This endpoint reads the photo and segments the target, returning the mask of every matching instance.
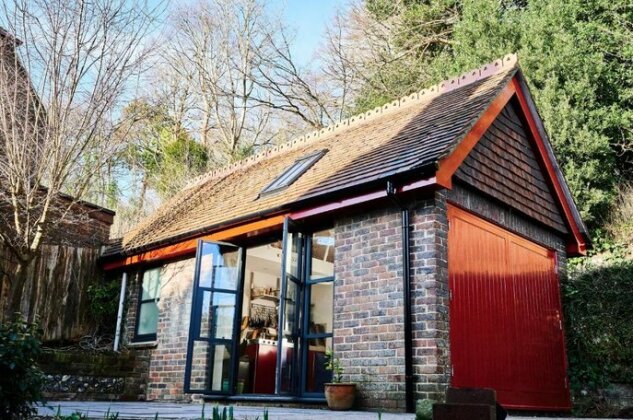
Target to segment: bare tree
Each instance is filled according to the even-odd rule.
[[[123,137],[114,135],[117,110],[124,99],[130,78],[139,71],[151,47],[147,41],[156,10],[134,0],[94,0],[90,1],[36,0],[8,0],[2,7],[2,20],[14,37],[3,31],[1,39],[2,57],[0,61],[0,187],[0,244],[11,252],[16,262],[16,269],[11,278],[9,310],[18,308],[28,269],[43,243],[63,243],[65,236],[63,230],[78,215],[82,200],[91,190],[95,177],[121,149]]]
[[[323,70],[343,94],[344,104],[343,109],[351,106],[357,110],[365,108],[363,91],[370,91],[387,99],[402,96],[422,88],[428,84],[433,75],[429,74],[426,64],[420,57],[430,57],[450,44],[453,25],[457,20],[459,12],[457,2],[452,6],[433,2],[424,5],[425,12],[418,15],[407,13],[407,3],[402,0],[380,3],[384,8],[378,14],[372,13],[367,3],[360,1],[351,2],[345,12],[339,12],[328,27],[325,44],[321,50],[324,63]]]
[[[336,95],[325,74],[317,69],[299,66],[292,53],[292,41],[289,36],[287,28],[277,22],[267,26],[265,41],[260,48],[255,50],[255,65],[256,70],[253,75],[253,83],[260,88],[260,94],[254,97],[256,101],[269,108],[297,118],[307,127],[313,129],[319,129],[341,119],[341,105],[337,100]]]
[[[197,124],[200,140],[213,154],[213,163],[217,165],[234,161],[271,142],[273,135],[269,128],[272,112],[253,100],[258,93],[254,78],[253,62],[257,51],[265,40],[265,34],[262,30],[266,22],[262,3],[254,0],[211,0],[178,10],[173,19],[174,29],[172,40],[165,50],[165,59],[182,78],[192,81],[192,95],[196,104],[190,116]]]

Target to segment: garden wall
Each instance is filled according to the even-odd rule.
[[[39,364],[45,375],[44,397],[48,399],[59,400],[126,400],[131,401],[144,400],[149,362],[149,353],[141,351],[114,353],[97,353],[54,351],[44,351],[40,357]]]

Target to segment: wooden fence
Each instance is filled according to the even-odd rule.
[[[14,312],[18,311],[27,316],[32,313],[37,314],[44,333],[44,341],[60,341],[75,340],[94,331],[95,323],[90,311],[88,287],[102,281],[103,275],[97,264],[99,253],[99,247],[76,247],[57,245],[44,245],[37,259],[30,266],[28,279],[23,289],[20,308],[12,308]],[[1,279],[0,300],[3,310],[9,301],[9,281],[7,273],[11,272],[14,266],[8,250],[0,248],[0,273]]]

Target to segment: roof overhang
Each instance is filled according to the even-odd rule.
[[[376,189],[353,195],[348,193],[340,199],[299,207],[294,210],[289,209],[283,212],[273,213],[269,216],[261,215],[255,215],[251,218],[237,221],[232,225],[221,225],[209,230],[204,234],[195,234],[176,243],[157,245],[150,249],[133,251],[128,255],[115,256],[103,262],[102,268],[107,271],[143,264],[147,264],[194,255],[199,240],[224,241],[248,238],[264,234],[281,228],[286,217],[299,221],[325,217],[350,209],[369,204],[380,200],[387,199],[388,195],[386,188]],[[396,194],[406,195],[420,190],[439,187],[435,177],[427,177],[404,183],[400,183],[396,190]]]

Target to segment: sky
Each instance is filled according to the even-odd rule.
[[[286,24],[295,30],[296,34],[293,53],[300,64],[306,65],[309,63],[321,40],[327,23],[329,23],[338,9],[343,9],[348,0],[269,0],[268,3],[273,10],[284,10],[284,20]]]

